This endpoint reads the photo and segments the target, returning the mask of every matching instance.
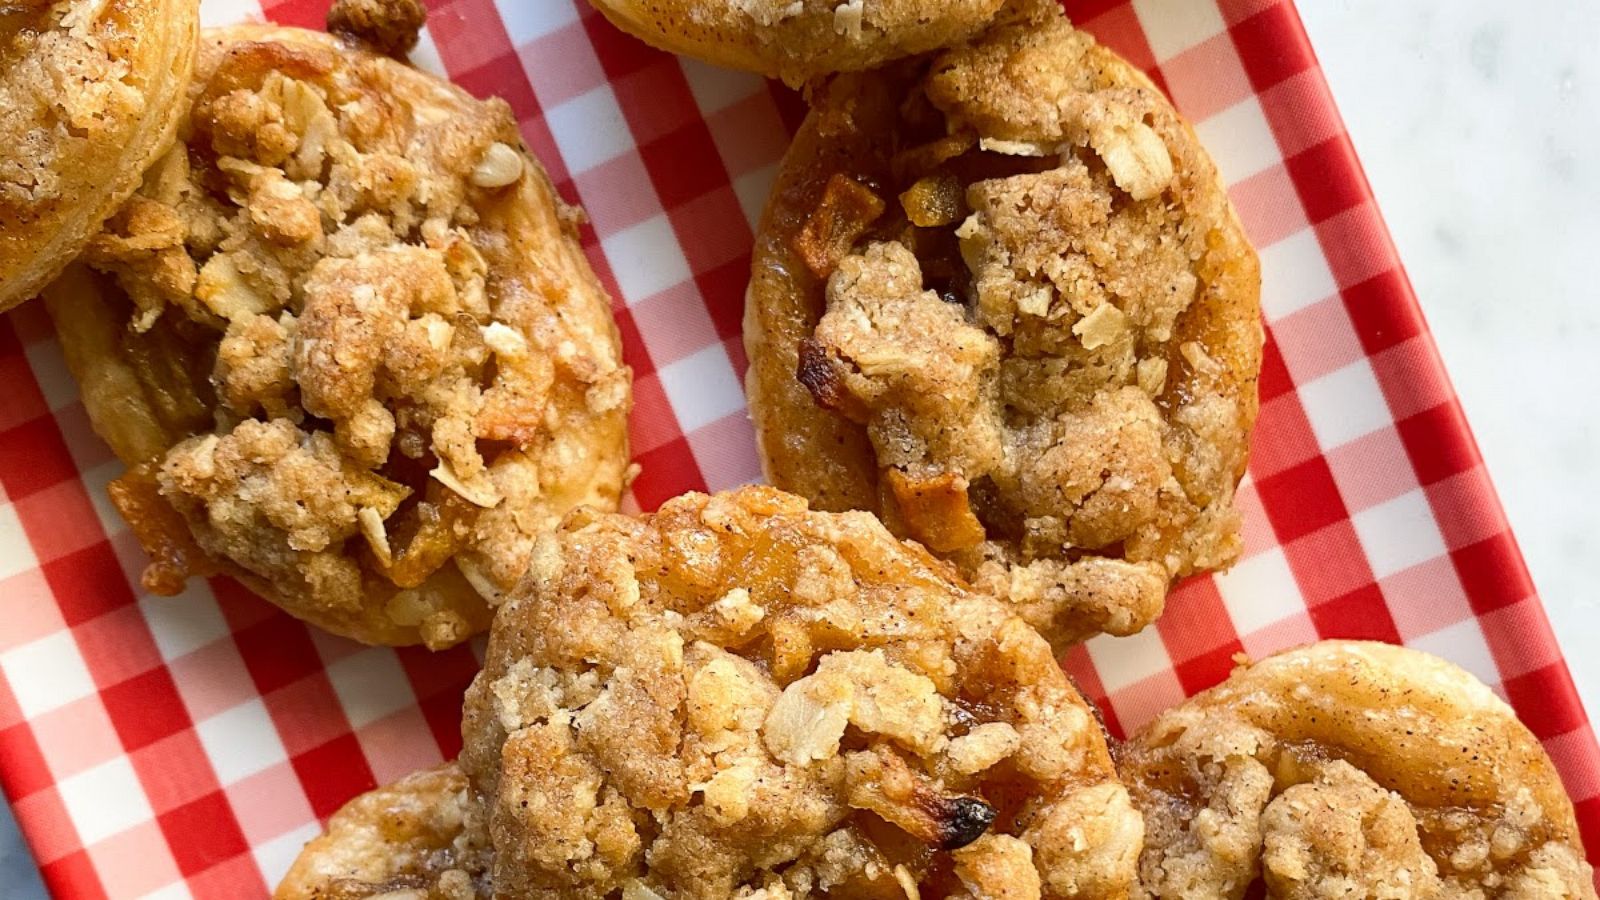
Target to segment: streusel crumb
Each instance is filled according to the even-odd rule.
[[[615,505],[623,483],[630,386],[606,302],[574,238],[577,215],[556,197],[542,169],[522,150],[510,109],[500,100],[482,101],[402,64],[310,31],[248,27],[207,34],[183,145],[167,155],[88,251],[87,261],[120,287],[67,291],[54,301],[69,357],[87,386],[121,365],[116,391],[86,390],[91,415],[132,469],[113,492],[154,558],[146,585],[168,593],[181,587],[183,575],[220,570],[238,575],[290,612],[342,634],[377,643],[453,644],[486,627],[490,609],[523,573],[535,540],[575,504]],[[113,320],[118,328],[74,339],[78,319]],[[193,539],[171,535],[171,518],[153,510],[156,499],[174,509]]]
[[[326,19],[329,33],[349,37],[367,45],[377,52],[402,60],[417,44],[420,31],[425,24],[427,11],[421,0],[335,0]]]

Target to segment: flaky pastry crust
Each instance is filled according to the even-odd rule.
[[[1189,127],[1140,72],[1069,25],[1054,8],[943,53],[860,76],[841,76],[813,91],[814,106],[783,163],[757,239],[745,324],[750,404],[769,480],[825,509],[864,509],[958,565],[975,585],[1009,602],[1059,647],[1095,633],[1134,633],[1159,615],[1170,581],[1230,564],[1241,544],[1233,491],[1245,468],[1260,362],[1259,267],[1212,164]]]
[[[0,7],[0,145],[6,149],[0,164],[0,311],[32,297],[74,258],[104,222],[138,187],[143,171],[171,145],[192,71],[198,25],[197,0],[57,0]]]
[[[176,593],[190,575],[230,573],[291,613],[336,633],[369,643],[449,646],[487,627],[491,606],[520,579],[535,539],[579,503],[614,509],[625,479],[630,382],[607,299],[584,258],[576,232],[581,213],[560,201],[542,168],[522,150],[514,118],[502,100],[480,101],[446,82],[331,36],[297,29],[242,26],[206,33],[181,144],[162,159],[84,255],[91,270],[76,270],[51,289],[49,303],[92,420],[130,470],[110,486],[113,500],[152,557],[143,582],[157,593]]]
[[[536,551],[529,577],[498,614],[484,667],[467,695],[461,765],[471,781],[490,839],[489,890],[499,897],[638,900],[957,897],[1074,898],[1127,897],[1143,829],[1112,769],[1098,720],[1057,666],[1046,641],[990,598],[967,590],[946,566],[915,545],[900,543],[867,513],[818,514],[790,495],[759,486],[717,496],[685,495],[642,519],[577,511]]]
[[[959,43],[982,31],[1005,4],[1007,0],[590,0],[611,22],[653,46],[730,68],[753,71],[797,85],[817,76],[871,68],[889,61]]]
[[[1594,898],[1593,874],[1580,843],[1573,808],[1554,767],[1536,738],[1486,686],[1453,664],[1419,651],[1369,642],[1325,641],[1239,668],[1227,681],[1164,713],[1117,750],[1118,766],[1147,822],[1147,840],[1141,863],[1141,897],[1239,899],[1262,880],[1273,898]]]
[[[491,896],[487,883],[488,838],[467,780],[456,764],[451,763],[413,774],[351,800],[330,819],[324,833],[307,844],[274,893],[275,900],[345,900],[378,896],[401,900],[474,900]]]

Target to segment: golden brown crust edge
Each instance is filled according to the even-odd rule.
[[[818,202],[829,174],[840,169],[852,148],[828,145],[820,134],[816,112],[806,117],[783,160],[756,234],[743,323],[743,338],[749,363],[746,376],[747,401],[767,481],[806,498],[816,510],[877,509],[876,464],[864,429],[819,407],[797,376],[800,342],[813,332],[821,316],[822,282],[810,272],[793,247],[793,240]]]
[[[655,47],[725,67],[755,72],[797,85],[809,79],[838,72],[862,70],[968,39],[988,25],[1006,0],[873,0],[869,7],[858,0],[640,0],[590,0],[612,24]]]
[[[561,511],[580,505],[616,508],[629,471],[627,413],[631,405],[620,341],[607,296],[587,262],[575,233],[581,214],[561,201],[542,166],[524,151],[519,154],[522,175],[513,193],[495,202],[495,219],[506,236],[505,257],[539,261],[530,285],[552,303],[551,313],[570,338],[572,355],[606,362],[623,377],[622,397],[603,414],[568,417],[553,438],[564,449],[558,476],[547,481],[539,502]],[[130,470],[149,466],[191,432],[175,429],[161,405],[168,399],[149,393],[122,347],[123,324],[108,304],[116,285],[78,265],[47,292],[47,303],[60,331],[68,366],[81,384],[92,423]],[[150,512],[154,522],[133,521],[134,529],[155,561],[145,577],[170,577],[227,573],[296,616],[333,633],[371,644],[446,646],[488,627],[490,608],[458,578],[446,594],[463,594],[450,607],[462,620],[435,634],[428,624],[397,623],[382,607],[365,603],[354,609],[316,607],[284,595],[270,581],[226,560],[207,556],[191,539],[172,536],[187,527],[166,504],[135,489],[123,492]],[[339,54],[365,53],[335,37],[301,29],[264,25],[241,25],[207,30],[203,36],[213,59],[227,47],[250,42],[272,42],[330,50]],[[441,104],[478,103],[458,87],[391,61],[381,60],[425,95],[433,91]],[[541,289],[559,283],[563,291]]]
[[[199,17],[197,0],[116,0],[103,10],[97,22],[117,21],[107,42],[132,43],[109,58],[127,63],[127,83],[140,95],[138,111],[113,117],[97,134],[68,140],[52,149],[60,154],[46,165],[60,181],[52,202],[24,205],[20,216],[0,204],[0,312],[34,296],[73,260],[106,220],[138,188],[143,172],[170,147],[183,112],[196,50]],[[21,135],[9,135],[16,142],[12,152],[31,152],[30,142]],[[20,78],[23,67],[12,61],[0,79]],[[25,86],[7,85],[8,90],[28,90]],[[99,29],[87,29],[92,39]],[[16,107],[16,97],[5,98]]]

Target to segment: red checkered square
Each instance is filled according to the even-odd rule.
[[[1342,295],[1350,318],[1367,353],[1373,355],[1423,334],[1424,326],[1420,317],[1405,315],[1403,311],[1397,311],[1387,300],[1399,293],[1409,292],[1409,287],[1403,271],[1392,269],[1342,290]]]
[[[242,832],[250,846],[259,846],[316,820],[293,768],[285,762],[223,788]]]
[[[71,463],[71,456],[64,443],[59,428],[51,417],[27,419],[0,432],[0,487],[13,502],[21,502],[46,489],[55,488],[75,489],[77,474]]]
[[[185,731],[170,736],[131,753],[127,757],[152,808],[157,812],[181,806],[217,789],[218,784],[207,752],[195,731]]]
[[[641,472],[633,484],[631,493],[642,509],[654,509],[666,500],[683,492],[685,484],[699,485],[689,490],[704,490],[704,478],[686,437],[678,437],[650,450],[635,454]]]
[[[543,105],[553,106],[586,92],[596,86],[606,83],[606,78],[582,24],[575,19],[571,23],[523,45],[517,53],[534,92]]]
[[[1254,96],[1249,80],[1241,64],[1233,43],[1225,33],[1219,34],[1164,60],[1161,65],[1172,100],[1182,114],[1197,123],[1202,123],[1226,109]],[[1198,8],[1205,8],[1204,4],[1194,4]]]
[[[1346,507],[1353,515],[1418,488],[1418,480],[1406,456],[1404,446],[1397,431],[1391,427],[1386,427],[1328,451],[1325,456]]]
[[[269,695],[281,688],[320,673],[322,666],[311,639],[307,626],[285,615],[273,615],[263,621],[235,631],[234,639],[258,690],[264,695]]]
[[[158,818],[181,872],[191,876],[243,855],[249,850],[225,794],[215,792],[159,814]]]
[[[715,144],[704,122],[697,120],[640,146],[640,153],[653,177],[664,208],[671,210],[728,184],[727,171],[721,166]],[[694,166],[682,165],[686,159],[698,160]]]
[[[426,724],[420,711],[414,705],[359,728],[355,733],[357,739],[378,783],[388,783],[415,771],[437,765],[442,761],[438,748],[429,742],[411,740],[411,736],[425,730]]]
[[[1326,460],[1319,456],[1284,471],[1258,480],[1257,490],[1279,541],[1288,544],[1300,537],[1348,518]]]
[[[651,218],[659,211],[659,203],[650,177],[638,152],[630,151],[573,176],[576,198],[581,202],[595,230],[608,234],[617,232]]]
[[[340,737],[296,755],[292,760],[292,765],[314,813],[320,819],[326,819],[353,795],[376,787],[377,783],[360,745],[354,735],[346,733]]]
[[[63,518],[40,507],[37,512],[49,522],[30,528],[31,536],[50,542],[44,548],[35,542],[35,552],[44,562],[41,571],[57,599],[64,621],[75,629],[115,610],[132,608],[134,598],[113,548],[97,536],[98,528],[93,533],[81,519],[77,524],[81,530],[70,540],[72,520],[81,518],[76,511]],[[72,503],[85,498],[80,490],[60,491],[63,502]],[[28,523],[35,523],[34,508],[17,507]]]
[[[116,896],[144,896],[181,881],[183,876],[174,859],[174,850],[167,834],[160,828],[148,823],[113,836],[89,848],[88,855],[95,869],[105,875],[106,882],[115,886]]]
[[[1379,584],[1390,603],[1390,612],[1402,640],[1408,642],[1472,618],[1474,614],[1460,581],[1447,558],[1437,558],[1381,579]]]
[[[1378,585],[1370,583],[1349,593],[1312,606],[1309,612],[1319,634],[1324,636],[1381,641],[1392,643],[1399,642],[1400,636],[1389,612],[1385,597]]]
[[[1555,664],[1507,679],[1503,684],[1507,696],[1513,706],[1518,708],[1549,707],[1550,713],[1526,722],[1536,735],[1542,739],[1559,736],[1588,727],[1588,723],[1565,665]]]
[[[1306,383],[1367,357],[1339,297],[1329,297],[1273,322],[1273,334],[1290,369],[1290,375],[1298,383]]]
[[[1257,92],[1265,92],[1289,78],[1315,68],[1315,57],[1291,3],[1278,3],[1265,6],[1257,14],[1229,24],[1229,31],[1238,48],[1248,74]],[[1325,107],[1332,112],[1333,107],[1330,101]]]
[[[1259,249],[1269,247],[1306,228],[1307,220],[1294,190],[1292,178],[1284,165],[1278,163],[1235,184],[1230,189],[1230,195],[1247,234]]]
[[[52,773],[30,723],[23,722],[0,729],[0,758],[5,761],[4,780],[5,794],[15,802],[18,798],[36,797],[52,785],[55,777]]]
[[[187,731],[192,724],[170,673],[164,668],[152,668],[139,675],[102,687],[99,696],[127,751],[132,753],[168,736]]]
[[[98,900],[108,897],[95,870],[93,862],[86,851],[78,850],[65,856],[42,864],[41,873],[46,884],[56,895],[89,900]]]
[[[1256,657],[1327,634],[1400,640],[1449,656],[1501,689],[1549,747],[1576,799],[1585,836],[1600,840],[1600,752],[1567,680],[1558,649],[1292,5],[1274,0],[1069,0],[1075,20],[1147,70],[1195,120],[1262,255],[1264,316],[1272,327],[1260,383],[1262,406],[1250,476],[1239,490],[1245,553],[1232,572],[1183,584],[1158,627],[1129,639],[1100,639],[1068,653],[1065,665],[1117,735],[1225,675],[1239,651]],[[325,817],[356,791],[459,752],[460,697],[478,667],[482,642],[445,652],[367,650],[307,629],[223,578],[168,601],[136,593],[144,556],[103,497],[117,466],[93,435],[37,303],[0,320],[0,587],[9,623],[0,640],[0,778],[54,893],[73,896],[262,897]],[[589,209],[581,241],[602,282],[613,294],[626,357],[637,376],[631,435],[642,473],[624,507],[648,509],[685,490],[728,487],[760,476],[740,383],[746,364],[739,336],[753,224],[804,103],[784,88],[661,54],[616,31],[581,0],[433,0],[427,54],[471,92],[504,96],[564,196]],[[278,21],[319,23],[327,0],[274,0],[264,11]],[[206,12],[213,20],[254,13],[254,0],[224,0]]]
[[[1284,545],[1284,552],[1308,607],[1312,607],[1344,596],[1363,587],[1375,585],[1370,562],[1364,554],[1352,521],[1341,520]]]
[[[49,749],[48,756],[42,756],[51,778],[60,780],[99,765],[124,753],[124,747],[100,697],[90,696],[33,718],[29,724],[31,731],[27,739]],[[31,747],[15,748],[19,756],[30,753]],[[9,757],[12,748],[4,747]],[[11,743],[5,740],[0,746]]]
[[[1533,595],[1532,586],[1519,564],[1520,556],[1510,532],[1503,532],[1478,543],[1452,550],[1450,555],[1475,611],[1482,615],[1528,598]]]
[[[1536,597],[1503,606],[1477,618],[1478,623],[1483,630],[1488,648],[1492,653],[1498,670],[1503,678],[1513,678],[1541,668],[1560,665],[1562,661],[1548,622]]]

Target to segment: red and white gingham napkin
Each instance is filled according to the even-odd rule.
[[[1264,265],[1263,305],[1269,329],[1252,468],[1239,496],[1246,515],[1246,555],[1229,574],[1186,582],[1158,625],[1131,639],[1099,639],[1070,653],[1068,666],[1120,734],[1226,674],[1236,653],[1256,655],[1326,636],[1378,638],[1427,649],[1464,665],[1507,697],[1554,757],[1576,802],[1590,852],[1600,854],[1600,753],[1447,378],[1291,2],[1279,0],[1067,0],[1073,19],[1152,74],[1195,125],[1218,162]],[[54,894],[73,897],[248,897],[265,895],[321,821],[356,793],[457,752],[460,694],[478,666],[473,652],[369,649],[309,629],[220,578],[173,600],[146,596],[136,588],[143,555],[103,492],[121,467],[92,433],[41,308],[34,303],[0,320],[0,781]],[[632,500],[645,509],[685,490],[723,489],[760,477],[741,387],[740,323],[753,226],[801,105],[784,88],[655,52],[614,30],[581,0],[431,0],[430,26],[416,59],[478,93],[504,96],[565,197],[588,208],[585,249],[610,291],[636,381],[632,439],[643,470]],[[319,28],[327,0],[206,0],[208,25],[258,17]]]

